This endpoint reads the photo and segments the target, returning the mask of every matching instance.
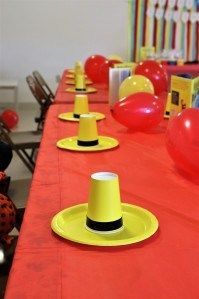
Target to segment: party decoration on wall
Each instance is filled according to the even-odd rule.
[[[129,96],[117,102],[114,106],[112,111],[112,115],[118,122],[127,127],[135,131],[147,131],[157,126],[163,118],[164,110],[164,102],[158,97],[152,94],[144,92],[140,92]]]
[[[105,63],[107,59],[104,56],[100,55],[93,55],[89,57],[88,57],[86,61],[85,60],[84,68],[85,72],[90,79],[95,83],[101,83],[102,79],[102,75],[100,73],[100,67]]]
[[[135,69],[135,74],[138,75],[142,75],[148,78],[152,83],[154,87],[155,93],[157,95],[161,94],[163,92],[167,91],[168,85],[168,79],[167,74],[164,68],[160,64],[155,61],[149,60],[147,62],[147,60],[143,62],[140,62]]]
[[[6,126],[10,129],[14,128],[17,124],[19,120],[18,113],[17,115],[16,111],[10,109],[6,109],[6,111],[5,109],[1,115],[0,114],[0,119],[4,122]]]
[[[166,134],[166,146],[169,154],[172,159],[177,167],[178,168],[191,175],[194,177],[199,178],[199,136],[198,132],[199,124],[199,109],[195,108],[190,108],[184,110],[175,117],[170,120],[168,128]]]
[[[147,92],[153,94],[154,94],[154,88],[152,83],[149,79],[144,76],[140,75],[134,75],[126,78],[122,83],[119,88],[119,97],[120,99],[129,95],[140,92]]]
[[[129,14],[130,18],[129,23],[129,31],[130,59],[134,61],[140,61],[139,53],[139,49],[144,46],[147,47],[155,47],[156,52],[160,52],[164,49],[169,50],[174,49],[179,51],[182,50],[182,56],[185,61],[192,61],[199,60],[199,47],[198,43],[199,37],[199,0],[162,0],[158,1],[146,0],[131,0],[129,3]]]

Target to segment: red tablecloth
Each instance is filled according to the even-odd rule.
[[[83,153],[66,151],[56,148],[56,141],[67,136],[77,135],[77,124],[58,120],[57,115],[66,110],[65,105],[52,105],[49,110],[29,197],[24,221],[22,227],[18,244],[6,291],[5,299],[56,299],[60,298],[87,299],[146,299],[199,299],[199,293],[199,223],[198,219],[199,211],[199,187],[177,173],[166,151],[164,142],[166,122],[163,122],[152,134],[140,133],[130,133],[112,118],[105,104],[91,105],[91,109],[105,113],[107,118],[98,123],[99,134],[113,136],[119,140],[121,146],[113,150],[95,153]],[[63,239],[57,236],[51,231],[50,224],[52,217],[60,210],[76,204],[87,202],[90,174],[99,171],[109,171],[117,173],[120,179],[122,201],[142,206],[155,214],[159,220],[159,231],[151,238],[136,245],[109,248],[80,245]],[[72,109],[72,105],[68,105],[67,110]]]
[[[60,83],[57,90],[54,103],[56,104],[73,103],[74,101],[75,93],[72,93],[66,92],[66,89],[70,87],[74,87],[74,85],[70,85],[66,84],[66,80],[72,80],[66,77],[66,75],[70,73],[67,72],[67,70],[65,70],[62,75]],[[87,85],[97,89],[97,91],[96,93],[88,94],[89,102],[96,103],[108,103],[108,87],[104,85],[97,84],[93,84],[91,85]]]

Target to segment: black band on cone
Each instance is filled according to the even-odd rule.
[[[77,144],[80,146],[93,146],[98,145],[99,141],[98,143],[98,138],[97,140],[87,141],[83,141],[77,140]]]
[[[102,222],[94,221],[87,217],[86,222],[87,227],[93,230],[100,231],[112,231],[121,228],[123,224],[123,220],[122,217],[119,219],[114,221],[106,222]]]
[[[75,114],[74,112],[73,117],[76,118],[80,118],[80,114]]]
[[[86,88],[77,88],[74,90],[79,91],[86,91]]]

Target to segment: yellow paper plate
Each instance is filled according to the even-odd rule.
[[[74,74],[68,74],[67,73],[66,78],[74,79],[75,75],[74,77]]]
[[[66,84],[71,85],[75,85],[75,80],[69,80],[65,81]],[[86,85],[90,85],[94,83],[90,80],[86,80],[85,83]]]
[[[98,234],[87,230],[85,226],[87,209],[87,204],[82,204],[71,207],[63,210],[56,214],[52,220],[51,225],[52,230],[57,234],[62,237],[69,240],[79,243],[83,244],[99,246],[117,246],[130,244],[139,242],[144,240],[150,237],[157,231],[158,227],[158,221],[156,217],[149,211],[138,206],[122,203],[123,220],[124,228],[120,231],[116,233],[108,234],[104,234],[102,233]]]
[[[92,87],[86,87],[86,90],[84,91],[78,91],[74,88],[76,87],[72,87],[68,88],[64,91],[71,93],[78,93],[82,94],[93,93],[97,92],[97,89]]]
[[[77,145],[77,141],[78,137],[76,136],[72,136],[74,137],[70,137],[63,139],[59,140],[57,143],[57,147],[68,150],[77,151],[89,152],[96,151],[102,151],[114,148],[114,147],[118,146],[119,142],[115,139],[110,137],[104,136],[98,136],[99,144],[94,146],[81,146]]]
[[[65,112],[67,113],[62,113],[58,115],[58,118],[62,120],[77,122],[79,122],[79,118],[75,118],[73,115],[73,112]],[[96,120],[99,121],[97,120],[101,120],[105,118],[105,115],[101,113],[95,112],[90,112],[88,113],[92,114],[96,116]]]
[[[66,74],[66,78],[74,79],[75,75],[75,73],[72,74],[71,72],[70,74]],[[85,75],[85,78],[87,78],[87,75]]]

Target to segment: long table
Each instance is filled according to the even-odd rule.
[[[74,85],[70,85],[65,82],[69,81],[73,79],[67,78],[67,75],[72,75],[67,71],[69,70],[65,70],[62,75],[59,85],[57,89],[55,98],[54,103],[56,104],[73,103],[75,94],[73,93],[66,92],[66,89],[70,87],[74,87]],[[100,84],[92,84],[91,86],[95,88],[97,91],[97,92],[89,94],[88,95],[91,103],[108,103],[108,88],[106,85]]]
[[[25,215],[6,291],[5,299],[59,299],[63,298],[94,299],[155,299],[195,299],[199,298],[199,273],[198,269],[199,259],[199,223],[198,219],[199,211],[199,187],[176,172],[173,163],[167,153],[165,146],[165,132],[168,121],[163,121],[152,133],[132,133],[115,121],[110,114],[108,104],[90,104],[90,111],[98,111],[106,114],[106,119],[98,122],[98,130],[100,135],[112,136],[118,139],[120,143],[119,147],[108,151],[91,153],[84,153],[61,150],[56,147],[56,141],[65,137],[77,135],[78,123],[60,121],[57,117],[59,113],[73,110],[73,104],[51,106],[48,112]],[[112,247],[102,247],[82,245],[60,238],[51,231],[50,224],[53,216],[62,209],[88,201],[89,180],[90,174],[100,171],[110,171],[119,174],[122,201],[143,207],[155,214],[159,221],[159,230],[154,236],[143,242],[126,246]]]
[[[179,66],[177,65],[167,65],[165,66],[169,77],[172,75],[183,74],[189,74],[195,77],[198,76],[199,76],[199,63],[197,64],[188,64]]]

